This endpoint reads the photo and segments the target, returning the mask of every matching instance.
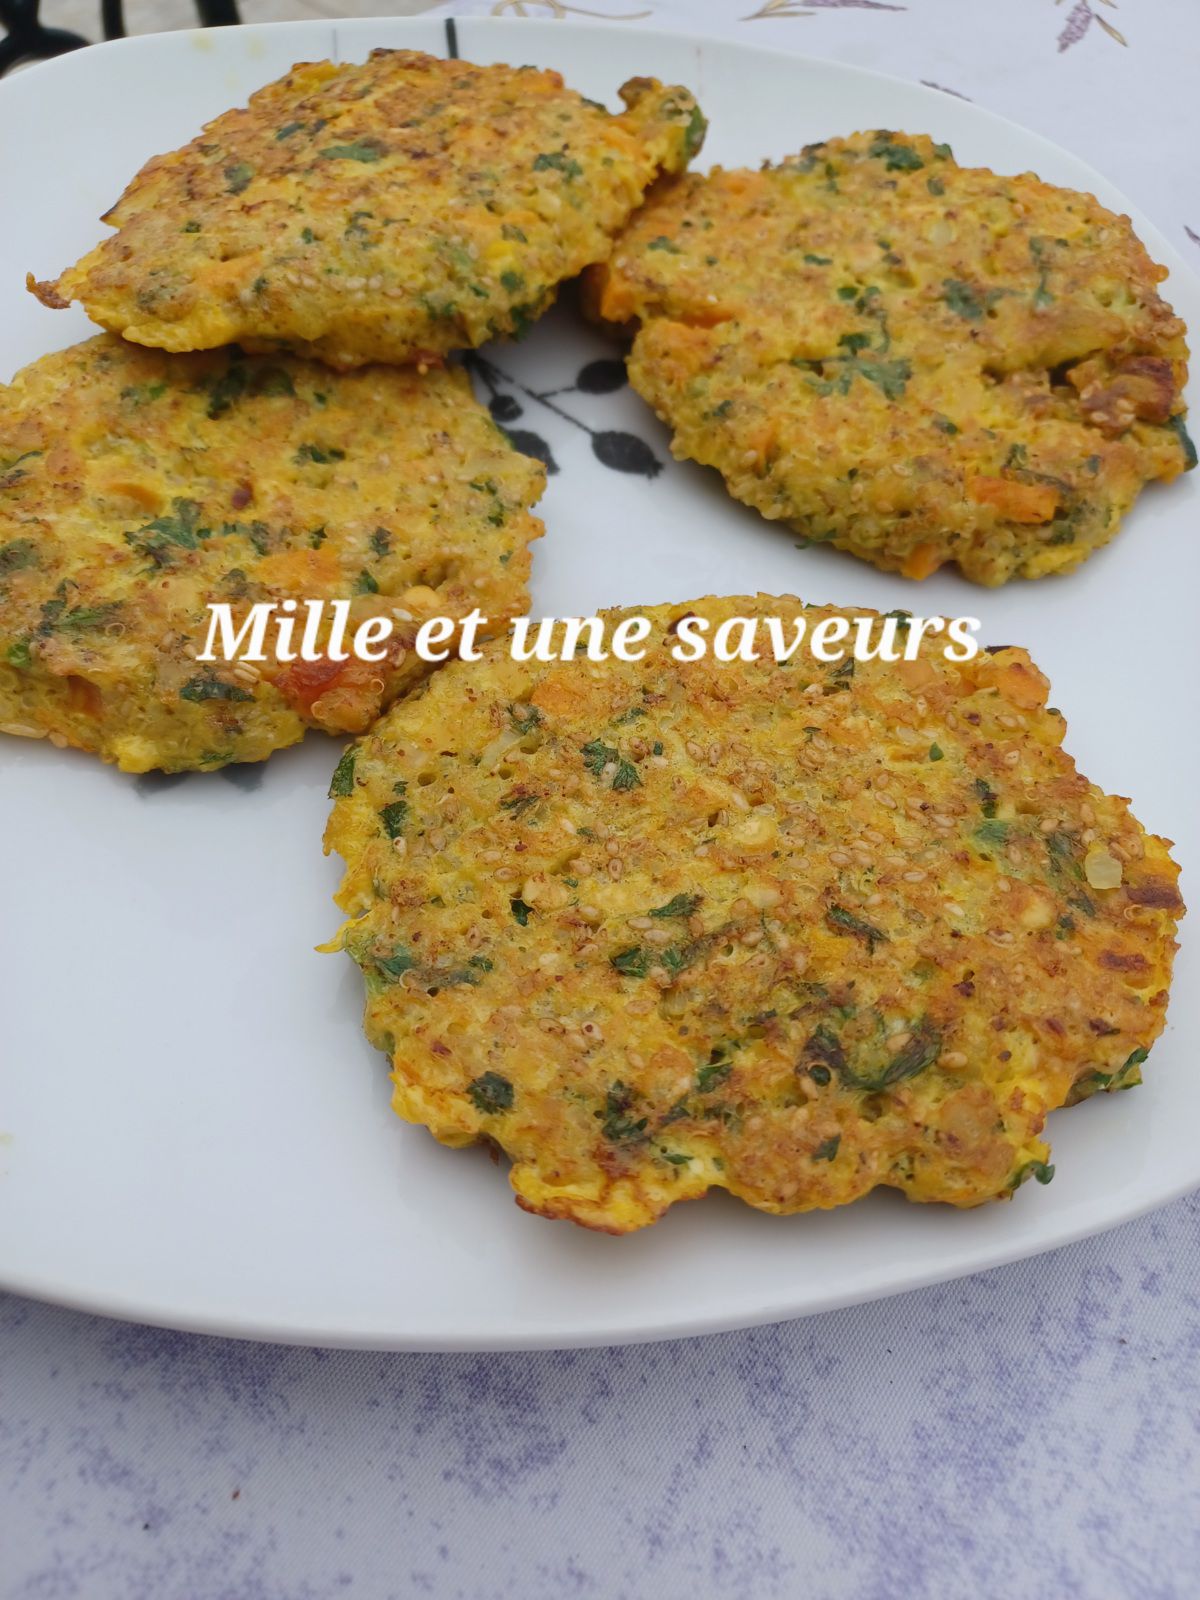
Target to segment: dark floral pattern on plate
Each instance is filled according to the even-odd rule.
[[[623,361],[604,357],[587,362],[579,371],[573,384],[545,391],[534,391],[506,372],[489,358],[473,352],[464,360],[489,393],[488,405],[491,415],[517,450],[543,461],[550,475],[560,471],[550,446],[540,433],[509,426],[523,416],[526,409],[518,395],[589,435],[594,458],[610,470],[652,478],[661,473],[663,465],[647,442],[629,431],[596,428],[560,403],[562,395],[602,395],[616,392],[628,383]]]

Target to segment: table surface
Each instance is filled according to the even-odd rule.
[[[320,1600],[330,1596],[635,1600],[746,1596],[750,1600],[891,1600],[897,1596],[1193,1600],[1200,1554],[1200,1197],[1192,1196],[1143,1220],[1032,1262],[795,1324],[651,1347],[526,1355],[368,1355],[249,1345],[123,1325],[0,1296],[0,1597],[4,1600]],[[1086,156],[1132,197],[1200,269],[1200,99],[1195,90],[1200,14],[1189,0],[794,0],[588,0],[585,14],[715,34],[831,58],[923,81],[1009,115]],[[244,0],[246,19],[408,12],[579,17],[586,8],[549,0],[427,5],[420,0]],[[44,20],[94,33],[92,0],[43,0]],[[126,13],[137,32],[182,22],[181,5],[133,0]]]

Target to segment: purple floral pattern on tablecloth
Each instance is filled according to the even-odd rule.
[[[1107,18],[1094,6],[1106,6],[1114,10],[1118,9],[1115,0],[1090,0],[1075,0],[1058,39],[1058,48],[1061,53],[1081,41],[1087,34],[1094,24],[1107,35],[1121,45],[1126,45],[1128,41],[1112,21]]]

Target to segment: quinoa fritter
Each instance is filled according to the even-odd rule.
[[[1184,326],[1156,292],[1167,271],[1150,260],[1128,221],[1105,210],[1092,196],[1045,184],[1030,174],[1010,178],[956,165],[948,148],[924,137],[876,131],[814,145],[776,166],[687,176],[659,187],[589,286],[604,319],[640,322],[629,364],[631,382],[674,431],[673,453],[719,469],[734,497],[805,534],[917,579],[955,561],[967,577],[986,585],[1068,571],[1111,538],[1145,482],[1172,479],[1197,459],[1183,422],[1187,351]]]
[[[544,486],[542,465],[512,451],[459,372],[371,367],[345,376],[294,358],[244,358],[235,351],[171,356],[102,336],[33,363],[0,392],[0,730],[81,747],[132,772],[205,768],[264,758],[315,726],[339,733],[360,732],[389,700],[430,669],[410,649],[425,615],[465,616],[475,607],[498,622],[525,609],[530,543],[543,529],[529,511]],[[305,600],[348,601],[351,631],[370,616],[400,616],[386,661],[277,660],[270,632],[259,668],[198,663],[208,633],[210,602],[227,601],[239,623],[253,603],[292,601],[303,619]],[[328,618],[317,643],[329,645]]]
[[[1047,683],[1023,650],[1006,648],[955,666],[937,653],[898,663],[673,662],[671,630],[684,615],[806,617],[811,625],[835,613],[764,595],[656,607],[645,661],[519,663],[498,640],[478,665],[455,663],[381,720],[339,763],[326,844],[348,862],[339,900],[349,919],[337,940],[365,973],[367,1037],[392,1057],[396,1111],[453,1146],[491,1138],[512,1158],[511,1182],[524,1209],[619,1233],[653,1222],[669,1205],[719,1186],[775,1214],[835,1206],[886,1184],[918,1200],[969,1206],[1051,1174],[1042,1133],[1047,1111],[1097,1091],[1129,1087],[1163,1023],[1180,900],[1166,841],[1144,833],[1125,803],[1089,784],[1062,750],[1063,718],[1045,705]]]
[[[342,368],[373,361],[417,362],[519,332],[550,305],[558,284],[603,257],[657,175],[681,170],[702,143],[705,122],[689,91],[635,78],[620,90],[627,109],[617,116],[565,88],[559,74],[530,67],[479,66],[408,51],[376,50],[365,64],[303,63],[212,123],[187,147],[149,161],[104,219],[118,230],[55,282],[29,285],[48,306],[80,299],[93,320],[135,342],[180,352],[235,343],[265,352],[286,348]]]

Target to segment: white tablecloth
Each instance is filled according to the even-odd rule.
[[[1023,1265],[798,1324],[657,1347],[523,1356],[387,1356],[290,1350],[168,1334],[0,1298],[0,1592],[6,1600],[317,1600],[338,1595],[483,1600],[703,1600],[722,1595],[758,1600],[1015,1600],[1193,1600],[1200,1592],[1200,1206],[1195,1196],[1113,1233]],[[540,0],[434,9],[435,13],[642,17],[634,26],[685,28],[820,55],[932,83],[1024,122],[1087,156],[1114,180],[1200,265],[1200,4],[1191,0],[1028,0],[673,0],[591,0],[587,8]]]

